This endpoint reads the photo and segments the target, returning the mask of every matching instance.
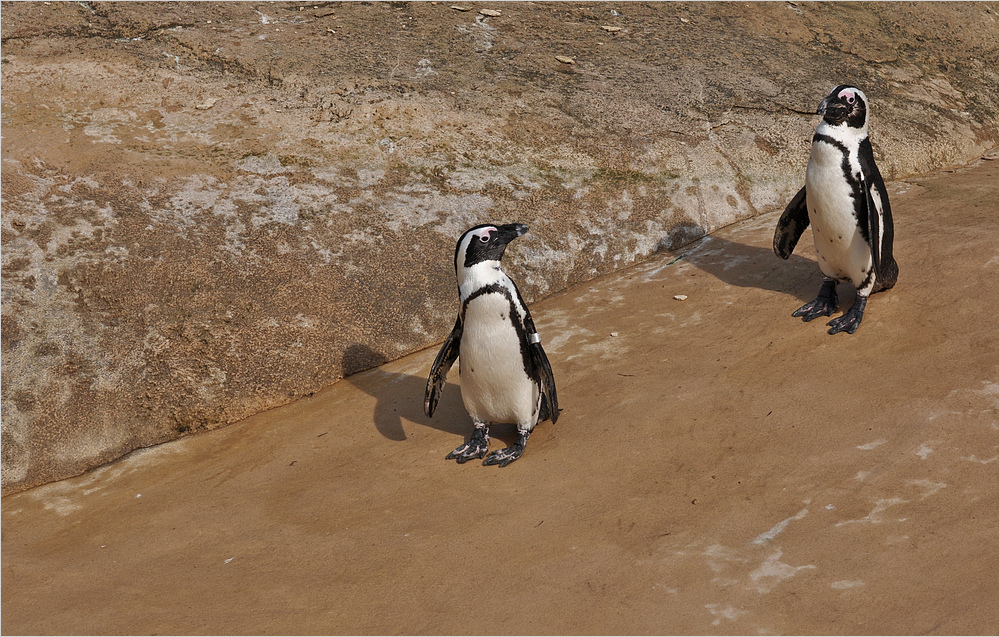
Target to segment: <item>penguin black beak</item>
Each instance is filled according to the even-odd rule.
[[[817,109],[817,114],[823,115],[825,119],[833,123],[838,123],[845,120],[849,114],[851,109],[831,96],[824,99],[819,105]]]
[[[515,223],[498,226],[498,239],[505,245],[517,238],[522,236],[528,232],[529,228],[525,224]]]

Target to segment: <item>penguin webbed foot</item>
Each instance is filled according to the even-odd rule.
[[[821,316],[830,316],[835,312],[838,306],[838,300],[835,281],[824,281],[817,298],[796,310],[792,315],[794,317],[801,317],[805,323]]]
[[[462,464],[472,459],[480,459],[487,455],[489,444],[489,436],[485,426],[477,426],[472,436],[469,441],[461,445],[446,456],[446,459],[452,459],[456,460],[458,464]]]
[[[512,446],[491,452],[483,462],[484,466],[497,465],[501,467],[505,467],[519,458],[523,454],[528,437],[529,433],[519,433],[517,440]]]
[[[826,324],[832,328],[827,332],[832,335],[840,332],[855,333],[862,321],[863,315],[867,301],[867,297],[863,297],[859,295],[850,309],[845,314],[830,321]]]

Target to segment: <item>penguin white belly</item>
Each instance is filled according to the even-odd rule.
[[[486,422],[512,423],[527,427],[532,427],[539,395],[538,386],[527,376],[522,358],[520,341],[509,316],[511,309],[509,301],[500,294],[486,294],[471,301],[466,308],[463,333],[459,353],[461,390],[466,409],[475,419]]]
[[[831,278],[850,281],[856,286],[860,286],[867,278],[872,266],[871,249],[862,237],[856,216],[850,185],[846,180],[841,165],[844,156],[837,148],[818,141],[813,148],[806,174],[807,207],[815,245],[823,274]]]

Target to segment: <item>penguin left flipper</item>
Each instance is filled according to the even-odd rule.
[[[424,411],[428,418],[432,416],[438,404],[440,397],[448,372],[458,358],[463,330],[462,318],[459,316],[452,331],[446,339],[431,368],[425,391]]]
[[[537,380],[542,397],[542,404],[539,411],[538,421],[549,419],[555,424],[559,414],[559,410],[554,377],[550,364],[542,347],[541,343],[532,343],[529,348],[529,355],[538,376]]]
[[[876,281],[873,292],[890,289],[894,286],[898,277],[898,267],[892,255],[894,229],[889,198],[883,179],[875,163],[870,141],[866,139],[860,146],[858,157],[861,168],[861,183],[866,196],[867,227]]]
[[[806,188],[803,186],[787,205],[778,221],[773,240],[773,248],[776,255],[786,260],[790,257],[799,239],[810,223],[806,200]]]
[[[872,185],[866,177],[862,174],[862,187],[866,195],[866,201],[868,228],[868,232],[871,249],[873,264],[876,274],[881,273],[882,249],[881,232],[879,220],[881,211],[877,209],[872,193]]]
[[[887,208],[887,198],[882,199],[886,204],[886,208],[878,207],[875,198],[881,194],[879,189],[866,179],[862,182],[867,193],[868,225],[873,263],[876,275],[876,283],[874,291],[878,291],[892,288],[895,284],[898,274],[898,267],[892,255],[892,224],[891,213]]]

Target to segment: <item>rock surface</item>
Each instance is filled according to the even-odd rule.
[[[255,634],[994,635],[998,633],[998,335],[998,171],[996,159],[952,174],[889,184],[898,231],[899,285],[872,296],[857,334],[829,336],[822,320],[804,324],[789,314],[818,291],[820,276],[809,230],[789,262],[775,258],[770,247],[776,212],[724,228],[697,244],[551,296],[532,308],[558,383],[561,417],[536,427],[523,457],[505,469],[443,459],[472,432],[453,373],[433,419],[421,413],[425,375],[437,351],[433,347],[353,376],[306,398],[227,427],[144,450],[80,476],[3,498],[2,611],[5,635]],[[493,449],[514,442],[514,427],[495,426]],[[850,306],[848,290],[842,289],[841,313]]]
[[[486,220],[526,222],[533,229],[508,264],[529,302],[647,258],[738,220],[781,207],[801,183],[818,101],[837,83],[856,82],[874,102],[873,141],[886,179],[899,179],[970,160],[997,143],[997,4],[811,4],[470,3],[469,12],[441,3],[34,3],[2,5],[3,493],[75,474],[135,449],[235,421],[317,390],[341,378],[441,340],[451,326],[456,301],[450,260],[454,239],[465,227]]]

